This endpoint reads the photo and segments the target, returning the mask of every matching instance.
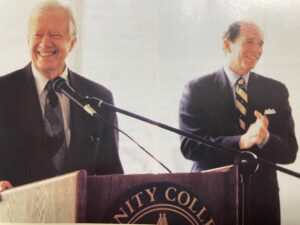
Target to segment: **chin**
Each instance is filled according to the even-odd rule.
[[[53,63],[47,62],[42,62],[37,64],[40,66],[38,67],[42,69],[40,70],[49,70],[54,69],[57,65]]]
[[[255,68],[256,64],[257,63],[247,63],[249,64],[245,64],[245,69],[249,71]]]

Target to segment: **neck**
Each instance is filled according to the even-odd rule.
[[[64,72],[65,68],[65,67],[62,69],[57,70],[53,69],[49,68],[50,69],[39,70],[37,69],[43,76],[50,80],[51,80],[59,76]]]
[[[242,76],[248,74],[250,71],[237,68],[235,68],[231,66],[229,66],[230,71],[231,70],[236,74],[240,76]]]

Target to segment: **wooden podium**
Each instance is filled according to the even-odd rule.
[[[206,224],[227,225],[238,225],[238,203],[239,183],[237,166],[229,166],[199,173],[152,174],[124,175],[87,176],[85,171],[80,171],[18,187],[4,192],[0,194],[0,222],[29,222],[40,223],[44,222],[65,223],[75,223],[79,222],[98,223],[107,222],[107,214],[111,209],[116,208],[116,203],[131,189],[143,185],[154,183],[159,187],[161,183],[176,185],[190,191],[201,200],[212,216],[214,223],[208,223]],[[185,196],[184,200],[179,199],[179,203],[196,212],[193,208],[196,202],[195,197],[192,199],[187,191],[180,191],[180,197]],[[166,196],[175,203],[175,194],[176,188],[169,188],[168,191],[172,191],[171,197]],[[144,204],[140,198],[141,194],[130,199],[136,199],[140,206]],[[134,211],[133,207],[127,200],[126,204]],[[199,211],[197,216],[201,217]]]
[[[21,186],[0,193],[0,222],[7,222],[38,223],[51,222],[62,223],[68,223],[83,222],[85,221],[86,203],[86,185],[87,177],[85,171],[79,171],[73,173]]]

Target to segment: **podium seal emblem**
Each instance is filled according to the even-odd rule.
[[[152,183],[139,186],[133,188],[128,191],[115,203],[110,215],[109,221],[113,223],[134,224],[146,224],[169,225],[215,225],[215,222],[207,208],[198,197],[184,187],[179,185],[165,182],[160,182],[158,183]]]

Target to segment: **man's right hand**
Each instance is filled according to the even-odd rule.
[[[260,145],[266,141],[268,137],[268,127],[269,123],[268,118],[257,111],[254,112],[256,119],[255,123],[251,124],[249,128],[245,134],[241,136],[240,143],[239,142],[240,148],[241,149],[248,149],[252,147],[254,145]]]
[[[12,184],[8,181],[0,181],[0,192],[2,192],[6,190],[11,189],[13,188]]]

